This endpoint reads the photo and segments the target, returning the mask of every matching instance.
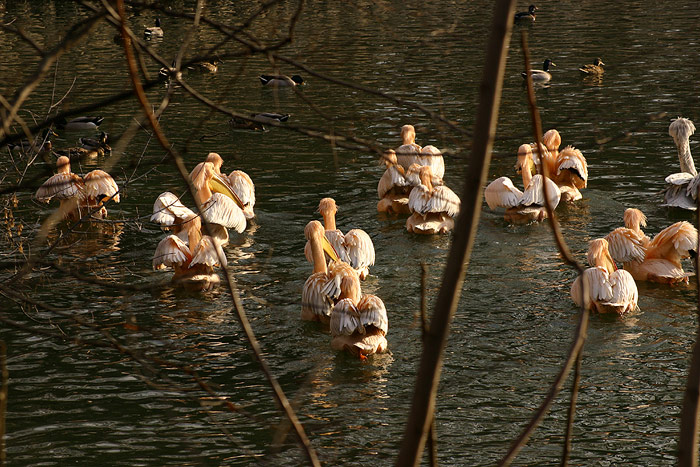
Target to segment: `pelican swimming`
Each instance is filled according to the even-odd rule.
[[[434,185],[432,171],[429,166],[422,166],[418,169],[420,183],[411,190],[409,197],[409,208],[412,213],[406,222],[406,227],[409,232],[424,234],[446,233],[454,228],[454,218],[460,210],[461,199],[450,189],[444,185]]]
[[[414,125],[407,124],[402,126],[400,134],[402,142],[402,145],[395,150],[397,157],[397,161],[406,171],[410,165],[414,163],[419,163],[420,154],[422,147],[415,143],[415,137],[416,135]]]
[[[220,278],[214,271],[214,267],[220,266],[225,267],[227,263],[226,258],[219,240],[202,234],[201,229],[201,219],[196,215],[184,225],[187,241],[176,235],[170,235],[159,242],[152,261],[154,269],[173,268],[175,272],[172,279],[174,283],[196,288],[200,290],[207,290],[212,288],[220,282]]]
[[[313,272],[305,282],[302,293],[302,305],[301,316],[302,320],[313,321],[329,322],[332,309],[338,300],[344,298],[344,292],[342,288],[344,277],[349,276],[359,280],[356,271],[348,264],[341,261],[325,235],[325,230],[320,222],[315,220],[309,222],[303,230],[308,243],[313,265]],[[325,254],[331,259],[330,268],[326,263]]]
[[[331,347],[335,350],[344,350],[364,360],[369,355],[386,352],[388,345],[386,334],[388,330],[388,319],[386,309],[382,300],[375,295],[361,294],[359,279],[347,276],[342,279],[341,286],[345,294],[335,305],[330,314]]]
[[[107,211],[103,203],[108,200],[120,202],[119,189],[114,180],[109,174],[99,169],[91,171],[83,177],[71,172],[69,158],[61,155],[57,160],[57,174],[49,178],[37,191],[35,196],[39,201],[48,202],[55,198],[60,201],[59,209],[65,219],[78,220],[85,214],[90,213],[93,218],[104,219],[107,215]]]
[[[155,18],[155,22],[153,27],[146,27],[144,31],[144,35],[147,39],[154,38],[161,38],[164,36],[164,32],[161,26],[160,18]]]
[[[382,176],[379,181],[377,189],[379,200],[377,207],[378,212],[386,212],[392,214],[410,214],[410,210],[408,206],[409,194],[413,186],[406,177],[406,172],[404,168],[398,164],[396,154],[393,149],[390,149],[383,154],[382,161],[386,168]]]
[[[232,191],[228,180],[218,173],[212,162],[204,162],[196,166],[189,175],[196,192],[195,196],[201,207],[201,214],[214,230],[213,235],[225,246],[228,242],[229,237],[227,229],[231,228],[240,233],[246,228],[246,220],[243,210],[243,204],[236,194]]]
[[[534,5],[530,5],[527,12],[517,12],[514,16],[514,21],[518,22],[521,21],[526,21],[535,22],[536,16],[535,12],[538,8]]]
[[[549,72],[549,66],[557,66],[551,61],[553,60],[549,59],[544,60],[542,70],[536,69],[530,69],[533,82],[537,82],[542,83],[547,82],[551,80],[552,76]],[[527,78],[527,72],[521,72],[521,76],[525,79]]]
[[[183,241],[188,242],[188,236],[186,224],[196,217],[195,213],[184,205],[176,195],[170,192],[165,192],[160,194],[154,203],[153,209],[153,213],[150,220],[160,225],[163,230],[170,230],[174,235],[179,236]]]
[[[592,64],[586,64],[578,69],[582,72],[591,75],[600,75],[604,73],[603,65],[606,65],[600,58],[596,58]]]
[[[253,182],[246,172],[239,170],[234,170],[228,175],[228,179],[233,192],[237,195],[241,202],[244,215],[249,220],[255,218],[254,208],[256,200],[255,195],[255,188]]]
[[[668,284],[689,284],[689,274],[684,271],[682,265],[682,260],[695,255],[697,246],[698,233],[693,225],[685,221],[677,222],[659,232],[651,241],[636,224],[646,225],[646,219],[640,211],[628,209],[625,213],[625,226],[613,230],[606,238],[609,242],[612,258],[623,263],[623,267],[637,280],[647,281]]]
[[[336,228],[336,220],[337,206],[334,198],[323,198],[319,203],[318,211],[320,212],[324,220],[324,229],[325,237],[333,247],[338,256],[340,261],[347,263],[356,271],[360,279],[364,280],[369,273],[369,269],[375,262],[375,252],[373,242],[369,236],[364,230],[358,229],[353,229],[344,234],[340,230]],[[311,255],[309,251],[310,244],[305,245],[305,255],[311,263]]]
[[[697,191],[700,186],[700,178],[697,173],[690,148],[690,136],[695,132],[695,127],[692,121],[685,118],[680,117],[673,120],[669,127],[669,134],[673,139],[677,147],[679,161],[681,172],[672,174],[666,177],[665,181],[667,185],[664,191],[664,204],[661,206],[677,207],[693,211],[697,209],[696,204]]]
[[[541,161],[535,143],[530,144],[535,162],[539,173],[545,174],[556,183],[561,192],[561,201],[568,202],[578,201],[583,197],[579,191],[587,186],[588,172],[587,162],[581,151],[569,145],[559,153],[561,137],[557,129],[550,129],[543,136],[542,141],[544,146],[541,151]],[[543,162],[548,172],[544,172]]]
[[[547,184],[547,194],[552,211],[556,208],[561,197],[561,193],[557,185],[550,179],[540,174],[532,175],[535,167],[532,157],[532,150],[530,144],[522,144],[518,151],[518,161],[515,169],[521,172],[525,191],[521,192],[508,177],[500,177],[489,184],[485,190],[485,199],[488,205],[492,210],[499,207],[506,208],[504,219],[509,222],[517,224],[524,224],[536,221],[542,221],[548,217],[546,206],[544,185]]]
[[[266,75],[264,74],[259,76],[260,81],[263,86],[275,87],[292,87],[305,84],[304,79],[299,75],[285,76],[287,75]]]
[[[622,315],[630,311],[637,311],[638,292],[636,284],[631,274],[625,270],[617,269],[608,249],[608,242],[604,239],[597,239],[590,242],[587,257],[590,266],[573,282],[570,294],[574,302],[579,306],[583,306],[587,309],[601,313],[614,313]],[[588,292],[587,296],[583,296],[584,289]],[[582,280],[585,281],[586,287],[582,287]]]

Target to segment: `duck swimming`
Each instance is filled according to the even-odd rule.
[[[542,70],[535,69],[531,69],[531,73],[533,82],[543,83],[551,80],[552,76],[549,72],[550,66],[556,66],[551,59],[547,59],[543,61],[543,66]],[[521,76],[525,79],[527,78],[527,72],[521,72]]]
[[[603,65],[606,65],[600,58],[596,58],[592,64],[586,64],[578,69],[582,72],[591,75],[600,75],[604,73]]]
[[[144,35],[146,39],[155,38],[161,38],[164,36],[164,32],[161,26],[160,18],[156,18],[154,27],[146,27],[144,31]]]
[[[83,116],[81,117],[77,117],[67,121],[65,117],[56,120],[56,124],[57,128],[68,131],[89,130],[95,130],[103,121],[105,117],[99,116]]]
[[[534,22],[536,18],[535,12],[539,9],[534,5],[530,5],[527,12],[517,12],[514,17],[515,22],[527,21]]]
[[[287,75],[266,75],[264,74],[259,76],[260,81],[263,86],[277,87],[291,87],[305,84],[304,79],[299,75],[285,76]]]

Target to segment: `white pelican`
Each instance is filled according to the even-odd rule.
[[[196,191],[195,195],[201,206],[201,215],[216,230],[214,234],[225,247],[229,237],[227,229],[231,228],[240,233],[246,228],[246,220],[243,210],[243,204],[235,193],[231,190],[228,180],[218,173],[211,162],[205,162],[198,165],[190,174],[191,181]]]
[[[524,224],[536,221],[541,221],[547,218],[547,213],[545,202],[544,184],[546,183],[551,208],[555,209],[559,202],[561,194],[559,189],[554,182],[540,174],[531,175],[535,167],[532,158],[532,150],[530,145],[522,144],[518,151],[518,161],[515,169],[521,171],[525,191],[523,192],[516,188],[508,177],[500,177],[489,184],[485,190],[485,198],[488,205],[492,210],[498,207],[506,208],[504,219],[509,222],[517,224]]]
[[[442,185],[435,186],[432,181],[433,175],[430,166],[421,166],[419,172],[420,184],[413,188],[409,196],[409,207],[413,214],[406,220],[406,228],[410,232],[425,234],[445,233],[453,229],[454,225],[453,217],[459,212],[461,200],[453,191],[446,186]]]
[[[569,145],[560,153],[561,137],[557,129],[550,129],[543,136],[542,141],[545,147],[542,151],[542,161],[539,160],[539,156],[536,150],[536,143],[530,144],[535,162],[539,173],[545,174],[542,162],[546,164],[547,176],[555,182],[561,191],[561,201],[568,202],[576,201],[583,198],[579,190],[587,187],[588,171],[587,162],[581,151]]]
[[[165,192],[160,194],[154,203],[153,209],[153,213],[150,220],[160,225],[162,229],[171,231],[174,235],[179,236],[183,241],[188,242],[187,223],[196,217],[195,213],[184,205],[177,196],[170,192]]]
[[[120,199],[118,186],[109,174],[99,169],[91,171],[83,177],[71,172],[69,158],[61,155],[57,160],[57,174],[51,177],[37,190],[35,197],[40,201],[48,203],[53,197],[60,201],[60,210],[65,218],[72,220],[78,220],[85,214],[97,210],[91,215],[96,218],[103,219],[107,217],[107,211],[103,204],[104,200],[112,200],[118,203]]]
[[[596,58],[592,64],[586,64],[578,69],[582,72],[591,75],[600,75],[604,73],[603,65],[606,65],[600,58]]]
[[[176,235],[170,235],[159,242],[153,258],[153,269],[173,268],[175,272],[172,281],[176,283],[201,290],[207,290],[212,288],[220,282],[220,278],[214,271],[214,267],[228,265],[220,243],[217,239],[201,234],[201,219],[196,216],[185,224],[187,235],[187,243]],[[219,259],[219,252],[223,260],[222,264]]]
[[[364,230],[358,229],[353,229],[344,234],[336,228],[336,220],[337,206],[333,198],[323,198],[319,203],[319,210],[324,220],[325,236],[334,249],[338,256],[340,261],[347,263],[356,271],[362,281],[369,275],[369,267],[375,264],[375,252],[373,242],[369,236]],[[305,255],[311,263],[311,258],[309,250],[309,242],[305,247]]]
[[[407,124],[402,126],[400,135],[402,140],[402,145],[396,149],[397,161],[406,171],[412,163],[417,163],[422,166],[420,158],[421,146],[415,143],[415,129],[413,125]]]
[[[341,288],[343,277],[350,276],[359,280],[354,269],[346,263],[340,261],[335,251],[326,238],[323,226],[320,222],[314,220],[307,224],[304,231],[308,243],[313,265],[313,272],[305,282],[302,293],[302,305],[301,316],[302,320],[329,322],[331,311],[336,301],[345,297]],[[332,261],[329,269],[326,262],[324,253],[328,255]]]
[[[410,210],[408,206],[409,195],[412,185],[406,177],[406,170],[400,165],[398,165],[397,158],[395,151],[391,149],[386,151],[382,159],[386,168],[378,184],[377,191],[380,200],[377,205],[378,212],[386,212],[392,214],[410,214]]]
[[[376,353],[382,353],[387,350],[388,344],[385,336],[388,331],[388,319],[385,306],[382,300],[378,296],[368,294],[362,295],[359,280],[350,276],[342,278],[342,286],[345,296],[336,303],[332,310],[330,317],[330,329],[332,337],[331,346],[334,350],[344,350],[364,360],[369,355]]]
[[[305,84],[304,80],[301,76],[297,75],[288,76],[284,75],[268,75],[264,74],[259,76],[260,81],[263,86],[277,87],[291,87]]]
[[[228,176],[229,183],[233,191],[239,198],[243,206],[243,212],[247,220],[255,217],[254,206],[256,201],[255,194],[255,188],[253,182],[246,172],[239,170],[233,170]]]
[[[636,220],[631,220],[630,226],[618,228],[606,236],[610,246],[610,251],[613,258],[623,263],[623,267],[637,280],[669,284],[689,283],[689,273],[684,272],[681,260],[695,255],[698,233],[694,226],[685,221],[677,222],[661,231],[650,241],[639,228],[634,229]],[[641,212],[635,209],[634,217],[644,216]],[[627,216],[629,209],[625,213],[625,222],[627,226]]]
[[[695,127],[692,121],[685,118],[680,117],[672,121],[669,127],[669,134],[673,139],[677,147],[681,172],[669,175],[665,179],[667,186],[664,192],[664,204],[661,206],[678,207],[690,210],[696,210],[696,200],[698,187],[700,186],[700,178],[697,173],[690,148],[690,136],[695,132]]]
[[[146,27],[144,31],[144,35],[147,39],[152,38],[161,38],[164,36],[164,32],[161,26],[160,18],[157,17],[153,27]]]
[[[421,148],[419,160],[418,164],[425,166],[430,166],[432,171],[433,175],[443,179],[445,170],[444,160],[441,151],[433,145],[428,145]]]
[[[549,66],[557,66],[552,62],[549,58],[543,61],[543,70],[531,69],[531,73],[533,82],[542,83],[550,81],[552,77],[549,71]],[[528,73],[524,72],[521,72],[521,76],[526,79]]]
[[[625,270],[618,270],[608,250],[608,242],[604,239],[597,239],[590,242],[587,258],[590,266],[573,282],[571,290],[571,297],[576,304],[600,313],[614,313],[622,315],[630,311],[637,311],[638,292],[636,284],[631,274]],[[582,280],[586,283],[588,295],[584,297],[582,295],[583,291]]]

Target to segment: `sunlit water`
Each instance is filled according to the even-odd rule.
[[[229,130],[226,117],[210,112],[178,90],[161,121],[190,169],[213,149],[225,158],[224,170],[244,169],[256,183],[257,217],[242,235],[234,235],[226,253],[249,317],[272,370],[291,399],[322,460],[329,464],[388,464],[396,457],[410,404],[421,347],[417,315],[420,305],[420,263],[427,263],[430,304],[437,293],[451,236],[419,237],[406,233],[403,219],[376,215],[376,185],[382,170],[373,154],[331,148],[328,143],[278,128],[264,133]],[[296,464],[304,459],[291,436],[277,447],[281,418],[264,379],[249,350],[224,288],[208,293],[119,291],[88,285],[44,267],[20,288],[53,305],[67,308],[87,322],[106,326],[137,354],[163,357],[174,365],[189,366],[218,393],[245,409],[245,415],[231,412],[203,394],[178,390],[196,386],[184,372],[172,368],[157,374],[116,352],[5,328],[0,333],[9,348],[10,391],[7,418],[7,452],[11,464],[211,465],[262,462]],[[533,62],[538,66],[547,56],[556,63],[551,84],[536,91],[545,130],[554,126],[588,158],[590,179],[582,202],[558,211],[565,237],[581,262],[588,242],[620,225],[624,208],[634,206],[648,214],[650,234],[691,215],[659,208],[664,177],[678,169],[675,147],[666,130],[673,116],[699,119],[697,5],[689,1],[667,5],[644,2],[564,2],[540,6],[535,25],[515,28],[506,71],[497,136],[488,180],[507,174],[521,185],[512,169],[518,144],[532,140],[521,70],[519,31],[527,29]],[[541,402],[567,351],[579,316],[568,294],[575,273],[561,262],[547,225],[509,226],[485,205],[459,308],[452,324],[441,381],[437,417],[440,461],[445,464],[490,465],[502,456]],[[491,12],[491,2],[361,3],[356,7],[307,3],[287,55],[322,73],[387,92],[438,111],[465,128],[472,129]],[[584,355],[572,457],[572,465],[672,465],[689,353],[695,330],[695,288],[639,284],[641,311],[618,320],[592,316]],[[265,58],[227,59],[217,75],[186,74],[190,84],[225,107],[246,111],[277,111],[291,114],[290,123],[348,132],[388,147],[397,147],[399,127],[410,122],[418,128],[418,142],[450,150],[445,181],[459,193],[469,142],[444,132],[417,110],[307,75],[302,98],[292,92],[276,93],[260,87],[256,75],[273,70]],[[326,195],[337,199],[339,229],[364,228],[374,240],[378,260],[362,289],[380,296],[388,306],[390,352],[362,363],[330,351],[328,331],[299,319],[301,287],[311,270],[303,255],[305,223],[318,217],[317,202]],[[69,236],[50,257],[108,280],[133,283],[166,282],[170,273],[151,270],[151,256],[163,233],[147,221],[156,195],[165,190],[184,192],[182,183],[157,142],[141,131],[122,153],[86,162],[76,173],[108,165],[123,190],[122,204],[109,206],[110,218],[128,222]],[[40,117],[75,84],[60,107],[63,111],[130,88],[120,46],[112,41],[116,31],[102,24],[79,48],[61,58],[52,74],[24,106]],[[39,1],[1,8],[3,24],[16,18],[39,43],[51,44],[62,37],[67,24],[85,13],[62,2]],[[560,456],[567,411],[566,398],[560,398],[518,459],[518,465],[552,465]],[[4,31],[0,80],[6,97],[33,72],[37,59],[28,46]],[[31,238],[52,209],[32,201],[33,188],[21,192],[13,215],[24,223],[24,236]],[[139,111],[131,101],[100,109],[107,133],[122,134]],[[179,50],[186,23],[164,17],[165,39],[152,45],[168,61]],[[44,325],[52,315],[12,305],[6,316],[24,324],[76,335],[75,325],[58,330]],[[208,1],[209,14],[223,21],[248,17],[249,9]],[[608,66],[602,80],[586,80],[576,68],[600,56]],[[292,6],[255,26],[257,35],[282,30]],[[219,39],[207,29],[194,39],[194,51]],[[53,168],[38,161],[27,174],[40,179]],[[154,20],[151,13],[129,19],[137,31]],[[60,133],[56,146],[70,146],[81,134]],[[2,241],[11,260],[21,257],[6,235]],[[166,90],[160,86],[148,94],[157,103]]]

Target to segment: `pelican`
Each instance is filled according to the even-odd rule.
[[[366,294],[362,296],[359,279],[347,276],[342,279],[342,288],[345,296],[337,302],[333,308],[330,315],[331,347],[335,350],[344,350],[364,360],[369,355],[376,353],[384,353],[387,349],[388,343],[385,336],[388,330],[388,319],[385,306],[382,300],[378,296]]]
[[[605,238],[609,241],[611,255],[615,260],[623,263],[623,267],[637,280],[669,284],[689,284],[689,273],[684,272],[681,260],[695,255],[698,233],[694,226],[685,221],[677,222],[659,232],[650,242],[646,236],[636,224],[639,219],[641,225],[646,225],[645,220],[641,211],[628,209],[625,213],[625,221],[626,227],[621,227],[614,230]]]
[[[453,217],[459,212],[461,202],[459,197],[445,185],[434,185],[432,181],[433,176],[431,168],[427,166],[421,166],[418,171],[420,183],[411,190],[409,197],[409,207],[412,213],[406,222],[406,228],[410,232],[425,234],[445,233],[453,229],[454,225]]]
[[[541,221],[547,218],[545,199],[544,185],[547,184],[547,194],[552,211],[558,205],[561,195],[559,188],[553,181],[539,174],[533,176],[534,164],[532,160],[532,151],[530,145],[522,144],[518,151],[518,161],[515,169],[521,171],[525,191],[523,192],[516,188],[508,177],[500,177],[489,184],[485,190],[485,198],[488,205],[492,210],[498,207],[506,208],[504,219],[509,222],[517,224],[524,224],[536,221]]]
[[[40,201],[49,203],[54,197],[60,201],[59,209],[62,213],[64,218],[71,220],[79,220],[84,213],[91,213],[94,218],[105,219],[108,213],[102,202],[108,200],[120,202],[119,189],[112,177],[107,173],[99,169],[91,171],[83,177],[71,172],[69,158],[61,155],[57,160],[57,174],[49,178],[37,191],[35,197]]]
[[[172,282],[203,290],[211,289],[220,282],[219,276],[214,272],[214,268],[219,266],[226,267],[226,258],[221,245],[218,239],[203,235],[201,231],[201,221],[199,217],[195,216],[184,226],[187,237],[186,242],[176,235],[170,235],[159,242],[152,261],[154,269],[174,268]]]
[[[515,22],[522,21],[526,21],[535,22],[536,16],[535,12],[538,8],[534,5],[530,5],[527,12],[517,12],[514,17]]]
[[[204,162],[195,167],[190,174],[190,178],[196,191],[195,196],[201,207],[201,215],[215,230],[214,235],[224,247],[228,242],[229,235],[227,229],[231,228],[240,233],[246,228],[246,220],[243,210],[243,204],[236,194],[230,188],[228,180],[218,173],[212,162]]]
[[[700,186],[700,178],[697,173],[690,148],[690,136],[695,132],[695,127],[692,121],[685,118],[679,117],[673,120],[669,127],[669,134],[673,139],[677,147],[681,172],[672,174],[666,177],[665,181],[667,185],[664,191],[664,204],[661,206],[678,207],[689,210],[696,210],[696,200],[698,187]]]
[[[375,252],[373,242],[369,236],[364,230],[358,229],[353,229],[344,234],[336,228],[336,220],[337,206],[334,198],[323,198],[319,203],[318,211],[320,212],[324,220],[325,236],[337,254],[340,261],[347,263],[356,271],[360,279],[363,280],[369,275],[369,267],[375,264]],[[305,249],[306,258],[311,262],[311,255],[309,251],[310,246],[307,242]]]
[[[392,214],[410,214],[410,210],[408,207],[409,195],[412,185],[406,177],[406,172],[404,168],[398,164],[396,154],[393,149],[389,149],[383,156],[382,161],[386,168],[378,184],[377,191],[380,200],[377,205],[378,212],[386,212]]]
[[[430,166],[433,174],[434,175],[442,179],[445,171],[444,160],[441,151],[433,145],[427,145],[420,149],[419,165]]]
[[[255,217],[254,206],[256,201],[255,194],[255,188],[253,182],[246,172],[239,170],[233,170],[228,176],[228,180],[232,190],[237,195],[241,202],[243,207],[242,207],[245,218],[249,220]]]
[[[604,72],[603,65],[606,65],[600,58],[596,58],[592,64],[586,64],[579,68],[580,71],[586,74],[593,75],[602,75]]]
[[[156,18],[154,27],[146,27],[144,31],[144,35],[147,39],[154,38],[161,38],[164,36],[164,32],[161,27],[161,23],[160,18]]]
[[[165,192],[160,194],[154,203],[153,209],[153,213],[150,220],[160,225],[163,230],[169,230],[175,235],[180,237],[183,241],[187,242],[188,238],[187,223],[196,217],[195,213],[184,205],[177,196],[170,192]]]
[[[552,179],[557,185],[561,192],[561,201],[570,202],[580,200],[582,196],[579,190],[587,187],[588,171],[587,162],[581,151],[569,145],[560,153],[559,148],[561,144],[561,137],[557,129],[550,129],[543,136],[544,148],[540,149],[542,161],[537,156],[536,143],[530,144],[538,171]],[[543,162],[546,166],[547,172],[544,172]]]
[[[260,81],[263,86],[277,87],[292,87],[305,84],[304,80],[301,76],[297,75],[288,76],[284,75],[266,75],[264,74],[259,76]]]
[[[552,77],[549,71],[549,66],[557,66],[552,62],[549,58],[543,61],[543,70],[531,69],[531,73],[533,82],[537,82],[542,83],[550,81]],[[521,76],[525,79],[527,78],[527,72],[521,72]]]
[[[587,258],[590,266],[573,282],[570,293],[571,297],[576,304],[600,313],[614,313],[622,315],[630,311],[637,311],[638,292],[636,284],[631,274],[625,270],[617,269],[608,249],[608,242],[604,239],[597,239],[590,242]],[[587,296],[583,296],[584,289],[588,292]],[[585,281],[586,287],[582,287],[582,280]]]
[[[400,134],[403,144],[396,149],[397,159],[398,162],[406,171],[412,163],[421,163],[420,157],[421,146],[415,143],[415,137],[416,135],[414,125],[407,124],[402,126]]]
[[[357,274],[353,268],[346,263],[341,261],[325,235],[325,231],[320,221],[309,221],[304,230],[305,236],[308,242],[313,265],[313,272],[305,282],[302,293],[302,305],[301,316],[302,320],[313,321],[329,322],[331,311],[338,299],[345,298],[342,287],[344,277],[349,276],[359,280]],[[327,265],[324,253],[331,258],[330,269]]]
[[[67,121],[65,117],[62,117],[56,120],[57,128],[69,131],[90,130],[94,130],[101,124],[104,119],[102,116],[84,116],[80,117],[77,117]]]

